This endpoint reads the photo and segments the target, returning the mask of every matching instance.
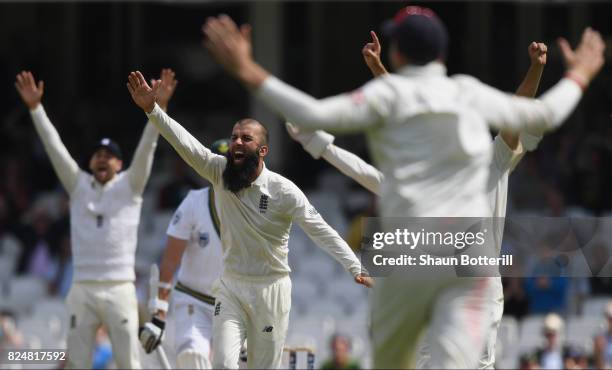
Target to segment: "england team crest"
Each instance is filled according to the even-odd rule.
[[[208,232],[202,232],[204,233],[199,233],[199,237],[198,240],[199,246],[203,248],[207,246],[210,240],[210,236]]]

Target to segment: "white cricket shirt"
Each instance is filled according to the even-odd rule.
[[[383,75],[350,94],[317,100],[271,76],[255,92],[268,106],[282,114],[285,119],[305,129],[324,129],[330,131],[361,131],[365,133],[375,165],[385,175],[381,190],[380,210],[383,216],[447,216],[481,217],[489,214],[486,188],[492,153],[489,126],[517,131],[528,128],[551,129],[561,124],[573,109],[581,97],[581,90],[573,80],[564,79],[542,96],[540,101],[510,95],[487,86],[468,76],[447,77],[445,68],[441,63],[434,62],[420,67],[410,66],[399,70],[397,74]]]
[[[92,175],[80,169],[63,144],[57,132],[41,105],[30,112],[34,125],[54,168],[70,199],[70,219],[71,241],[74,269],[73,281],[135,281],[135,273],[134,269],[138,227],[142,202],[142,194],[151,171],[154,153],[157,143],[158,133],[154,126],[147,124],[134,155],[130,168],[118,174],[110,181],[103,185],[97,182]]]
[[[487,181],[487,189],[489,210],[488,217],[504,218],[506,215],[509,175],[526,153],[525,145],[533,151],[541,139],[541,136],[527,133],[520,133],[518,146],[515,150],[511,150],[501,136],[497,135],[493,142],[493,157],[489,167],[489,177]],[[374,167],[370,165],[357,156],[333,144],[328,144],[321,156],[327,161],[342,172],[375,194],[379,195],[381,185],[384,180],[384,175]],[[495,236],[497,241],[496,245],[498,254],[501,246],[501,240],[503,233],[503,222],[497,230]],[[321,131],[317,130],[310,141],[322,141]]]
[[[224,253],[224,274],[247,278],[252,281],[257,278],[268,279],[275,279],[286,276],[291,270],[288,264],[288,244],[291,225],[295,221],[316,244],[325,250],[339,262],[354,276],[361,273],[361,263],[347,244],[323,219],[301,191],[294,183],[280,175],[265,168],[251,185],[235,194],[224,188],[222,174],[227,161],[226,157],[214,154],[156,105],[152,112],[147,114],[150,120],[186,162],[213,185],[216,203],[221,224],[221,237]]]
[[[177,279],[185,286],[200,293],[212,296],[212,283],[221,276],[223,263],[223,255],[220,237],[213,221],[211,206],[209,202],[210,188],[190,191],[176,211],[167,230],[167,235],[187,241],[187,246],[182,257],[181,264],[177,274]]]

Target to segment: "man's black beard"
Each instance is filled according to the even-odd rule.
[[[258,169],[259,161],[259,154],[258,156],[259,149],[255,152],[251,153],[246,153],[242,165],[235,165],[233,154],[228,153],[228,159],[222,176],[223,178],[225,188],[234,193],[236,193],[242,189],[248,187],[251,183]]]

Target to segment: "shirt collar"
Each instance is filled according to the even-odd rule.
[[[100,188],[105,189],[118,180],[123,173],[123,171],[119,171],[121,172],[116,173],[114,177],[110,180],[104,184],[98,182],[93,174],[91,175],[92,179],[91,180],[91,184],[92,188]]]
[[[448,73],[445,65],[437,61],[433,61],[425,65],[419,66],[411,65],[407,65],[402,67],[397,70],[397,74],[404,76],[412,77],[425,76],[444,76]]]
[[[259,175],[251,184],[252,185],[261,187],[265,184],[267,179],[269,175],[269,171],[266,167],[265,162],[263,162],[263,167],[261,172]]]

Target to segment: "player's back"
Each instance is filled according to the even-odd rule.
[[[384,87],[392,96],[393,106],[383,125],[368,132],[368,139],[375,163],[386,176],[382,189],[381,211],[384,216],[483,216],[487,214],[485,188],[491,154],[491,139],[486,122],[464,102],[459,84],[447,77],[445,67],[437,62],[421,67],[411,67],[400,70],[398,74],[384,77]]]

